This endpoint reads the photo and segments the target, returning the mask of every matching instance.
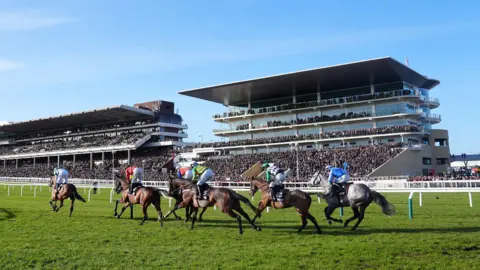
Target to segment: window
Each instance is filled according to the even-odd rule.
[[[435,146],[438,147],[443,146],[447,146],[447,140],[445,139],[435,139]]]
[[[423,165],[431,165],[431,158],[429,158],[423,157],[422,160]]]
[[[448,164],[448,159],[446,158],[438,158],[436,159],[437,165],[444,165]]]

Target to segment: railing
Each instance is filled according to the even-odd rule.
[[[432,103],[439,104],[440,102],[438,98],[426,97],[421,97],[421,100],[427,103]]]
[[[419,92],[410,90],[403,89],[401,90],[397,90],[385,92],[376,93],[337,98],[328,99],[317,101],[304,102],[293,104],[286,104],[256,109],[244,110],[239,110],[226,113],[214,115],[212,119],[220,119],[224,118],[235,117],[250,116],[258,114],[265,114],[274,113],[291,110],[306,109],[310,109],[323,106],[328,106],[351,103],[367,101],[371,100],[392,98],[397,97],[420,97]]]
[[[293,126],[299,126],[320,125],[340,123],[340,122],[361,121],[370,120],[370,118],[375,117],[391,116],[394,117],[403,114],[419,114],[426,115],[422,110],[409,110],[405,108],[403,109],[387,109],[380,111],[382,112],[374,113],[372,111],[360,112],[357,117],[348,117],[346,114],[344,117],[340,118],[343,114],[339,115],[325,115],[315,116],[322,118],[317,121],[308,121],[309,118],[305,119],[300,119],[301,122],[283,122],[279,124],[275,125],[270,125],[266,124],[260,125],[252,125],[252,127],[244,128],[222,129],[213,129],[213,133],[238,132],[253,131],[257,130],[272,129],[278,129]],[[326,116],[330,117],[329,120]],[[293,121],[297,119],[291,120]]]

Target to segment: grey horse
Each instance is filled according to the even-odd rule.
[[[352,227],[352,231],[357,229],[357,228],[364,218],[364,214],[366,209],[370,204],[373,201],[381,207],[384,214],[390,216],[396,213],[394,205],[388,202],[383,195],[371,189],[366,185],[362,183],[349,183],[345,185],[347,191],[345,200],[341,200],[338,196],[331,194],[332,188],[325,176],[322,175],[320,171],[317,171],[314,175],[309,183],[312,185],[316,185],[320,184],[323,188],[324,194],[319,193],[319,196],[327,201],[328,205],[324,210],[328,222],[331,226],[332,222],[343,223],[341,219],[332,218],[331,215],[336,208],[349,206],[353,209],[354,216],[346,220],[343,227],[347,227],[349,223],[358,218],[356,224]]]

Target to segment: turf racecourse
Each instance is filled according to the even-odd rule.
[[[49,269],[213,269],[442,269],[480,269],[480,194],[474,194],[474,208],[468,207],[468,197],[466,193],[452,194],[424,194],[423,207],[418,207],[418,201],[414,201],[414,219],[409,221],[407,211],[407,194],[386,194],[388,200],[395,204],[398,215],[391,217],[384,216],[377,205],[368,207],[365,219],[356,233],[343,229],[340,224],[328,225],[323,216],[324,203],[314,202],[311,209],[323,230],[323,235],[313,235],[313,226],[309,223],[303,233],[297,234],[296,230],[301,224],[300,219],[292,209],[269,211],[257,222],[264,230],[260,232],[250,229],[245,221],[243,236],[238,234],[236,221],[211,208],[205,214],[205,221],[197,225],[195,231],[190,231],[183,221],[167,220],[162,228],[154,221],[156,217],[154,208],[149,208],[150,220],[143,226],[138,225],[141,219],[141,211],[137,205],[133,221],[128,218],[128,211],[119,221],[113,217],[113,204],[109,204],[106,190],[100,195],[92,195],[92,201],[85,204],[78,201],[72,218],[68,218],[68,204],[58,213],[53,213],[48,203],[48,193],[46,188],[34,198],[32,192],[26,187],[22,198],[18,187],[7,198],[7,190],[0,186],[0,269],[24,269],[28,268]],[[162,210],[167,211],[169,202],[165,198],[162,202]],[[345,215],[350,216],[352,211],[346,208]],[[253,215],[248,207],[243,207],[249,214]]]

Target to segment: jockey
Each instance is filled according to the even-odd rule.
[[[68,172],[66,169],[58,168],[54,168],[53,174],[56,178],[56,194],[58,194],[60,189],[61,185],[66,184],[67,184],[68,178]]]
[[[266,169],[266,179],[268,184],[269,182],[269,188],[270,186],[272,192],[271,193],[272,198],[275,200],[277,199],[275,195],[279,189],[286,178],[284,171],[277,166],[275,165],[270,166],[268,163],[264,163],[262,166],[263,169]]]
[[[342,184],[347,183],[350,179],[348,171],[346,169],[348,165],[345,161],[344,166],[344,168],[341,168],[333,167],[329,165],[325,168],[329,174],[328,181],[328,183],[334,187],[338,187]]]
[[[209,168],[205,166],[200,165],[196,162],[194,162],[191,166],[193,175],[192,180],[194,181],[198,178],[197,186],[198,190],[197,198],[201,198],[202,194],[204,190],[208,185],[206,183],[214,177],[214,172]]]
[[[191,168],[187,167],[178,167],[177,170],[177,176],[178,178],[187,180],[191,181],[193,177],[193,173]]]
[[[127,193],[131,194],[133,193],[133,189],[137,186],[139,186],[143,183],[141,183],[143,180],[143,169],[135,166],[130,166],[126,168],[125,173],[127,181],[129,181],[129,192]]]

